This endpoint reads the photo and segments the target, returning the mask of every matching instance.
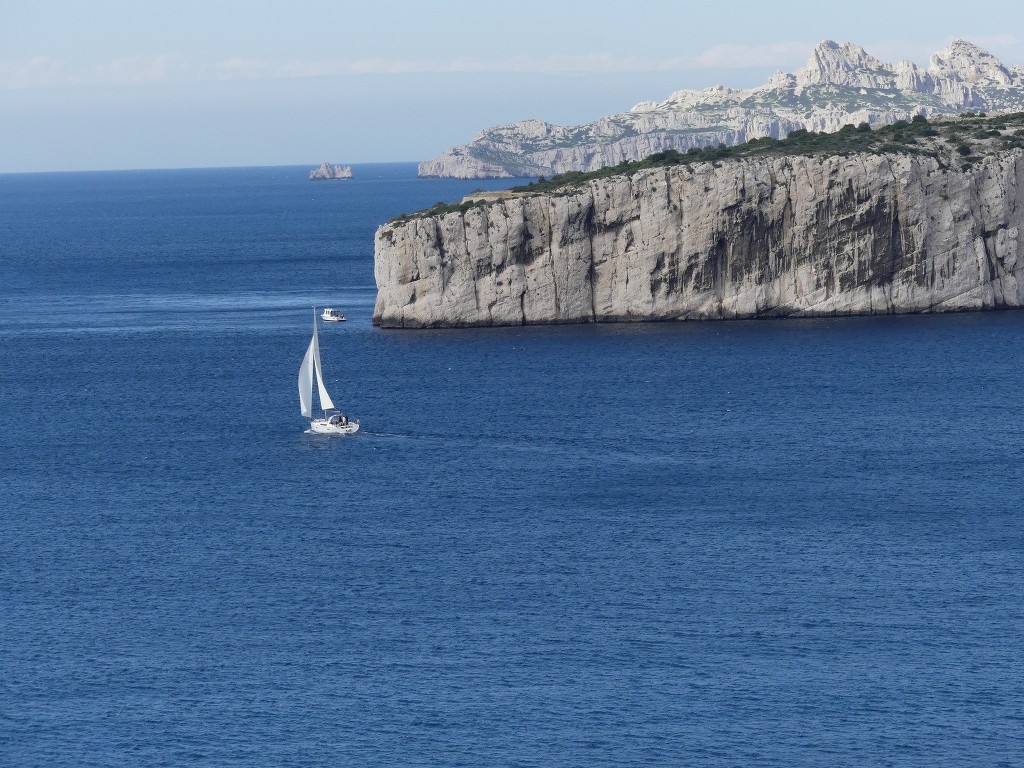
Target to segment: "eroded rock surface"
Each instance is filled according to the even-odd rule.
[[[661,102],[641,102],[625,113],[608,116],[590,124],[566,128],[535,119],[481,130],[468,144],[450,149],[418,166],[420,176],[467,178],[533,177],[575,171],[589,171],[671,149],[682,152],[695,147],[740,144],[759,137],[781,138],[798,129],[832,132],[847,124],[885,125],[917,115],[929,116],[954,115],[966,110],[997,112],[1024,110],[1024,71],[1019,67],[1008,68],[988,52],[966,41],[958,40],[933,55],[926,70],[909,61],[886,64],[855,44],[824,41],[813,50],[806,65],[794,74],[778,73],[758,88],[737,90],[719,86],[700,91],[680,90]]]
[[[347,165],[333,165],[328,162],[324,162],[317,168],[309,172],[309,180],[318,180],[351,179],[353,175],[351,167]]]
[[[948,169],[932,157],[870,154],[831,157],[777,156],[651,169],[631,175],[602,178],[550,194],[511,197],[459,211],[389,223],[376,232],[375,265],[378,294],[373,321],[383,326],[415,328],[559,323],[935,312],[1021,307],[1024,296],[1020,235],[1024,219],[1024,151],[1015,149],[990,156],[964,170]]]

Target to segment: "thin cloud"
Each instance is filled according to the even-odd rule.
[[[1024,65],[1024,46],[1014,35],[1006,33],[989,36],[981,36],[973,39],[969,37],[965,38],[988,50],[1000,59],[1005,66]]]
[[[259,59],[237,57],[215,63],[213,68],[219,79],[232,79],[236,78],[249,79],[256,79],[268,76],[268,63]]]
[[[0,62],[0,87],[8,89],[24,89],[59,85],[66,80],[68,76],[67,67],[63,62],[45,57],[36,57],[22,62]]]
[[[57,59],[38,57],[19,62],[0,62],[0,90],[94,86],[135,86],[158,83],[245,79],[249,80],[374,75],[477,73],[592,74],[630,72],[771,67],[793,71],[804,63],[815,43],[787,41],[762,45],[718,44],[694,56],[618,58],[607,54],[559,55],[539,58],[522,56],[499,61],[463,58],[435,61],[381,58],[350,60],[307,60],[277,61],[258,58],[235,57],[211,62],[201,62],[170,55],[120,58],[79,68]],[[943,47],[945,43],[927,48],[919,42],[888,40],[865,46],[869,52],[886,62],[906,58],[927,62],[928,54]],[[1001,56],[1007,64],[1017,64],[1024,55],[1021,44],[1011,33],[973,38],[974,42]]]
[[[199,73],[196,67],[177,57],[163,55],[148,57],[131,57],[115,59],[85,67],[74,67],[63,61],[44,57],[37,57],[21,62],[0,62],[0,90],[24,90],[36,88],[139,85],[173,80],[194,79]]]
[[[404,74],[443,71],[438,68],[415,62],[402,60],[395,60],[380,58],[360,60],[349,64],[350,71],[355,74]]]
[[[601,54],[552,56],[539,58],[521,57],[498,61],[464,58],[436,61],[378,58],[351,61],[335,60],[276,61],[257,58],[234,57],[212,62],[198,62],[171,55],[120,58],[83,67],[54,59],[39,57],[19,62],[0,62],[0,90],[90,86],[135,86],[155,83],[209,80],[306,78],[354,75],[450,74],[455,73],[534,73],[539,74],[572,73],[591,74],[675,70],[715,66],[720,67],[754,66],[762,63],[763,56],[756,61],[737,53],[741,48],[718,46],[693,59],[679,57],[665,58],[624,58]],[[785,57],[775,56],[769,63],[783,63]]]
[[[165,81],[172,78],[185,68],[180,60],[170,56],[157,56],[155,57],[133,57],[117,59],[98,65],[85,73],[85,83],[135,85]]]
[[[791,42],[755,45],[719,44],[708,49],[689,60],[688,65],[692,68],[721,68],[726,69],[773,66],[780,68],[803,64],[816,43],[798,42]]]
[[[363,74],[449,73],[536,73],[540,74],[569,73],[595,74],[619,72],[635,72],[690,69],[695,66],[692,60],[680,57],[656,59],[648,58],[628,58],[614,57],[607,54],[588,54],[584,55],[561,55],[538,58],[532,57],[520,57],[499,61],[463,59],[441,62],[420,62],[404,60],[376,59],[362,60],[351,64],[351,72]]]
[[[989,36],[984,36],[971,40],[983,48],[994,49],[1019,49],[1019,41],[1013,34],[1006,33]]]
[[[484,61],[466,58],[437,62],[394,60],[380,58],[360,60],[351,64],[350,71],[358,74],[461,73],[551,73],[555,72],[578,73],[596,73],[616,71],[629,71],[658,68],[659,63],[615,58],[601,54],[577,56],[556,56],[540,58],[522,57],[499,61]]]

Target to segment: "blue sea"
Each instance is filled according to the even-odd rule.
[[[1020,766],[1024,762],[1024,313],[387,332],[373,327],[373,230],[392,216],[512,182],[420,180],[404,165],[356,165],[353,181],[310,183],[304,167],[0,176],[0,766]],[[350,320],[319,329],[328,387],[337,404],[363,424],[358,436],[332,439],[303,433],[295,379],[311,333],[313,304],[341,309]]]

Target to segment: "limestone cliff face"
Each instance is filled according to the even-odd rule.
[[[670,149],[682,152],[694,147],[741,144],[752,138],[768,136],[780,138],[797,129],[833,132],[848,124],[886,125],[918,114],[928,116],[954,115],[966,110],[997,112],[1024,110],[1024,70],[1006,67],[987,51],[960,39],[933,55],[927,70],[907,61],[887,65],[855,44],[824,41],[813,50],[805,67],[792,74],[778,73],[761,87],[739,90],[718,86],[701,91],[680,90],[661,102],[641,102],[625,113],[608,116],[587,125],[565,127],[530,119],[477,132],[469,144],[452,148],[418,166],[420,176],[467,178],[540,176],[575,171],[589,171]]]
[[[465,210],[389,223],[376,231],[375,271],[379,291],[373,321],[385,327],[445,327],[618,321],[937,312],[1017,307],[1024,305],[1024,261],[1020,236],[1024,223],[1024,152],[1018,149],[993,155],[965,171],[945,170],[933,158],[903,155],[856,155],[844,157],[768,157],[645,170],[636,174],[592,180],[579,187],[551,194],[512,197]]]

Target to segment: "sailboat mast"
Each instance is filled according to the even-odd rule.
[[[317,350],[314,355],[313,372],[314,378],[319,375],[319,371],[317,365],[319,355],[318,352],[318,342],[316,305],[312,305],[313,329],[313,341],[315,349]],[[320,403],[322,412],[325,416],[327,414],[323,409],[322,395],[318,399]],[[319,388],[318,389],[318,394],[321,394]]]

